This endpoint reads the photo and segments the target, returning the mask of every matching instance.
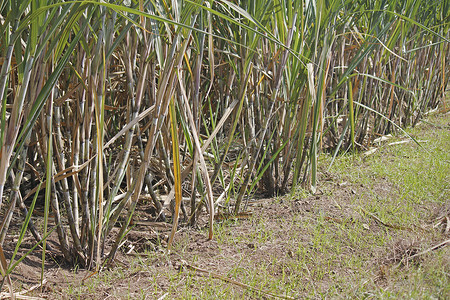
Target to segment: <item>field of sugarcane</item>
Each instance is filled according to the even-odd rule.
[[[208,239],[214,239],[214,221],[245,214],[249,201],[257,195],[273,196],[285,194],[298,185],[313,193],[319,188],[318,159],[320,153],[329,152],[333,159],[344,153],[369,150],[374,139],[417,124],[425,113],[440,106],[450,78],[450,3],[446,1],[332,1],[282,1],[208,1],[188,0],[148,1],[140,0],[116,1],[0,0],[0,109],[1,113],[0,156],[0,269],[4,283],[26,255],[16,256],[23,240],[30,233],[35,241],[28,253],[41,250],[43,270],[47,251],[58,252],[66,263],[95,270],[112,263],[131,228],[142,222],[148,230],[158,230],[160,223],[173,227],[167,239],[167,250],[171,250],[175,233],[180,226],[206,227]],[[144,206],[148,209],[147,220],[141,220],[134,214]],[[4,256],[5,240],[14,237],[10,255]]]

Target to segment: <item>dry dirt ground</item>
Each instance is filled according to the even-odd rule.
[[[407,192],[414,189],[383,173],[373,161],[384,160],[384,164],[399,164],[399,156],[409,156],[409,152],[393,153],[393,147],[410,147],[413,154],[420,150],[410,144],[380,147],[379,154],[373,158],[360,155],[327,171],[327,157],[322,165],[319,190],[313,195],[301,189],[283,197],[252,200],[248,206],[248,214],[236,219],[216,221],[214,239],[208,242],[206,227],[197,228],[179,227],[171,255],[165,252],[166,240],[171,228],[139,225],[133,228],[122,247],[114,268],[105,268],[98,273],[63,264],[59,254],[49,252],[44,273],[45,284],[25,295],[50,299],[208,299],[337,298],[419,298],[449,299],[450,293],[450,225],[449,178],[444,171],[441,193],[429,194],[432,199],[420,194]],[[14,271],[11,278],[17,291],[26,291],[39,284],[41,264],[39,250],[26,258]],[[433,122],[440,122],[444,135],[431,125],[423,125],[418,135],[420,139],[448,138],[450,129],[449,114]],[[10,259],[15,237],[9,237],[6,255]],[[28,238],[21,248],[26,249],[32,245],[32,239]],[[442,167],[450,169],[448,160]],[[404,157],[406,161],[414,158]],[[4,284],[2,291],[7,292]]]

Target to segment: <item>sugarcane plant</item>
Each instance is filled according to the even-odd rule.
[[[299,183],[314,192],[318,184],[317,160],[322,151],[340,152],[365,150],[376,137],[416,124],[425,112],[440,105],[449,82],[449,4],[445,1],[339,1],[335,0],[212,1],[114,1],[0,0],[0,93],[1,97],[0,172],[0,246],[1,274],[6,279],[17,264],[12,258],[8,263],[3,254],[3,245],[8,236],[20,231],[16,254],[27,229],[42,248],[43,264],[47,248],[60,251],[67,262],[94,269],[113,261],[126,235],[133,227],[134,212],[149,199],[154,208],[153,221],[171,223],[173,227],[167,243],[170,250],[177,226],[199,225],[208,227],[208,238],[213,238],[214,215],[237,215],[246,210],[248,201],[256,192],[271,195],[286,193]]]

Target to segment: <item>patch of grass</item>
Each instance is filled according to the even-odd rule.
[[[450,194],[450,127],[450,114],[443,116],[431,116],[429,120],[413,129],[409,129],[408,133],[421,141],[422,148],[413,142],[398,144],[389,144],[406,140],[405,136],[400,135],[382,145],[377,152],[367,157],[356,155],[339,158],[329,171],[333,174],[340,174],[342,181],[347,181],[357,196],[348,204],[348,208],[356,209],[361,208],[361,222],[365,222],[365,226],[357,225],[353,228],[345,228],[344,232],[351,236],[352,246],[357,252],[362,251],[379,257],[372,263],[365,258],[366,267],[371,269],[372,278],[367,278],[369,284],[364,289],[367,296],[374,296],[381,298],[448,298],[450,281],[449,273],[450,267],[448,246],[421,257],[420,263],[404,265],[381,264],[383,252],[386,255],[395,250],[395,242],[413,240],[417,241],[417,251],[422,251],[441,241],[448,239],[442,232],[442,227],[433,229],[432,222],[438,216],[448,214]],[[365,297],[357,292],[362,290],[357,283],[353,282],[356,297]],[[355,261],[346,267],[355,266],[359,262]],[[360,233],[356,228],[368,228]],[[330,158],[324,157],[323,162],[329,162]],[[403,253],[405,259],[409,254]]]

